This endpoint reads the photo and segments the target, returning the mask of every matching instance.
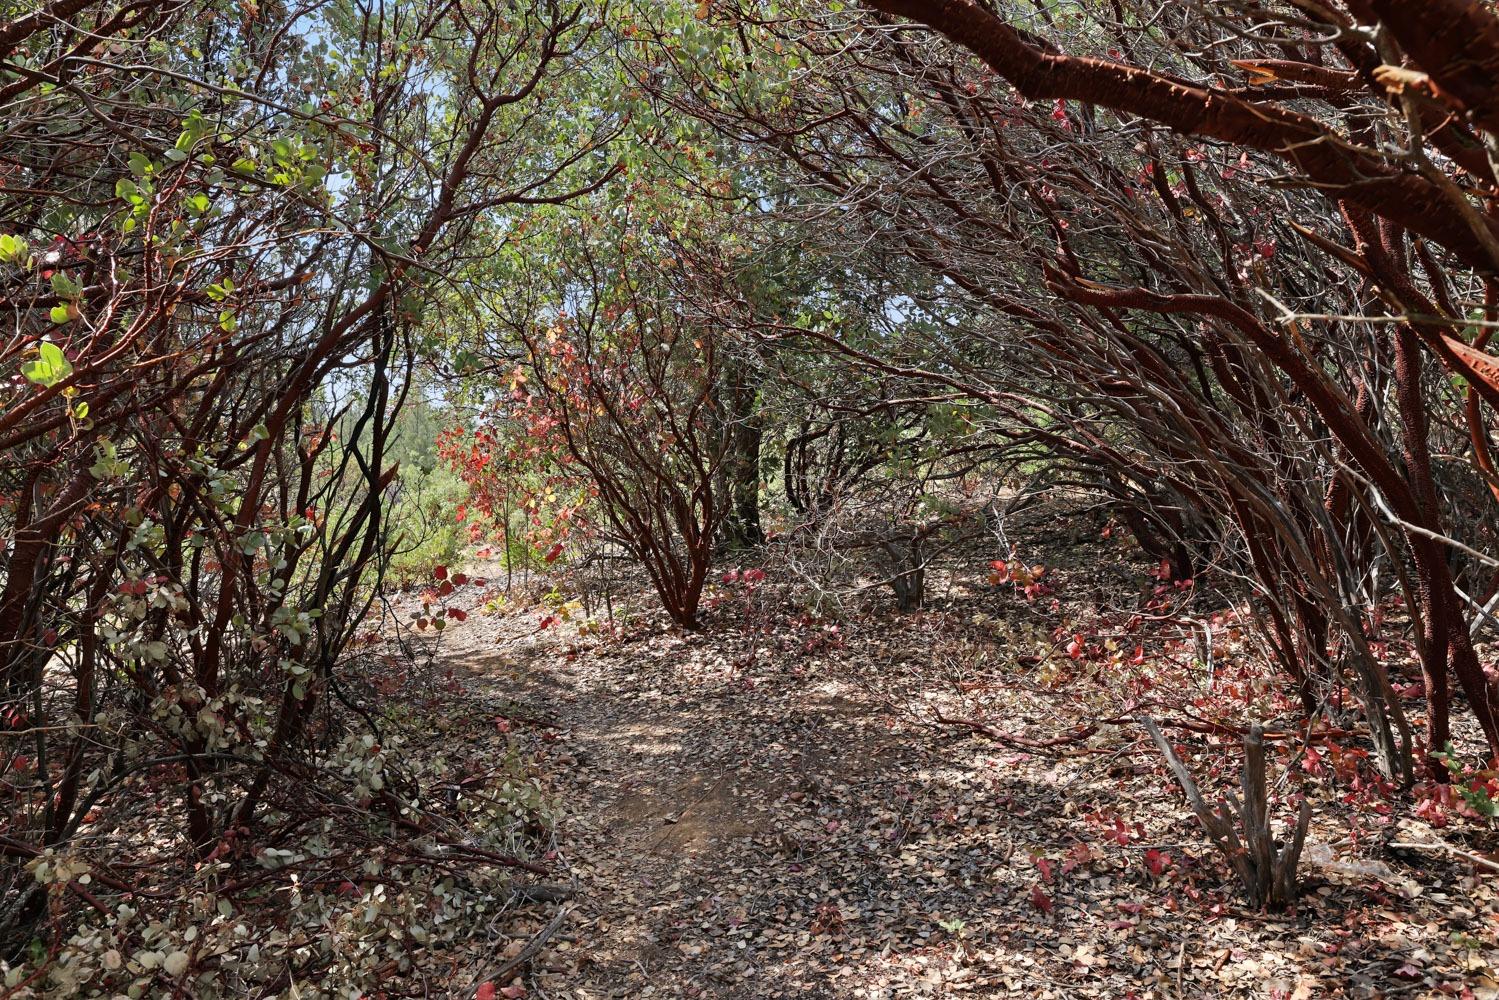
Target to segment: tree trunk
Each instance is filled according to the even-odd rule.
[[[728,369],[721,399],[727,413],[729,445],[723,465],[723,494],[727,498],[728,508],[724,523],[722,542],[727,549],[744,549],[759,547],[765,541],[759,513],[760,471],[760,453],[764,430],[763,417],[759,407],[759,376],[744,365],[736,364]]]

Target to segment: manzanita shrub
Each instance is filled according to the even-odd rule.
[[[487,874],[520,866],[537,804],[524,804],[525,821],[460,799],[443,814],[430,791],[448,775],[403,761],[400,728],[360,677],[389,667],[353,640],[377,625],[370,612],[392,545],[386,514],[401,474],[390,451],[393,419],[412,385],[411,353],[428,334],[441,277],[477,253],[466,240],[477,216],[570,197],[611,173],[595,138],[613,127],[606,114],[568,130],[577,147],[557,161],[552,136],[527,133],[515,123],[555,107],[578,81],[567,55],[597,28],[580,4],[368,4],[338,0],[305,8],[195,0],[119,5],[86,0],[41,6],[0,29],[0,112],[7,121],[0,189],[0,719],[0,974],[11,995],[353,995],[418,967],[418,956],[458,937],[461,922],[487,906]]]
[[[937,397],[972,402],[983,439],[1026,447],[1022,460],[1051,468],[1101,500],[1173,583],[1205,577],[1250,596],[1261,636],[1308,718],[1336,699],[1367,724],[1378,769],[1398,785],[1450,776],[1436,755],[1453,734],[1454,712],[1470,716],[1490,757],[1499,751],[1499,690],[1474,646],[1493,599],[1494,432],[1499,373],[1488,347],[1497,315],[1492,164],[1484,154],[1499,120],[1481,112],[1492,89],[1472,53],[1494,58],[1499,21],[1489,6],[1467,0],[1422,4],[1171,5],[1171,24],[1142,34],[1162,5],[1134,0],[1074,5],[1067,20],[1036,18],[1026,5],[876,0],[861,6],[780,5],[775,16],[743,17],[760,6],[723,2],[694,13],[659,10],[631,48],[638,84],[728,142],[750,145],[783,166],[784,216],[800,217],[841,266],[823,281],[828,299],[867,302],[870,287],[900,320],[880,342],[854,339],[839,308],[766,318],[765,328],[885,380],[880,403]],[[1424,693],[1405,706],[1371,624],[1380,604],[1404,596]]]
[[[553,418],[538,398],[527,391],[525,371],[516,368],[510,375],[510,393],[479,416],[477,428],[451,427],[438,437],[439,454],[466,486],[466,497],[450,514],[466,531],[469,542],[500,543],[497,551],[488,543],[483,550],[502,559],[508,575],[519,567],[543,568],[556,564],[569,548],[585,549],[595,537],[593,501],[597,493],[590,479],[569,453]]]
[[[530,276],[526,292],[501,305],[505,328],[473,344],[490,358],[489,371],[504,374],[503,387],[482,386],[478,427],[445,437],[445,449],[470,487],[471,499],[462,515],[482,514],[486,523],[541,554],[542,563],[554,563],[572,543],[595,539],[642,567],[668,616],[681,627],[694,628],[721,528],[730,512],[722,481],[737,429],[726,399],[725,370],[735,346],[729,310],[722,310],[700,268],[708,265],[650,227],[652,221],[624,208],[558,261],[554,273]],[[649,254],[657,263],[650,273],[632,267],[634,254]]]

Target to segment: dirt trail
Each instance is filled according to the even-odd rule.
[[[700,638],[657,636],[608,651],[569,658],[544,637],[521,633],[489,648],[459,648],[451,654],[477,684],[516,702],[516,715],[548,720],[561,735],[550,757],[569,813],[558,831],[579,890],[571,932],[581,953],[570,960],[569,997],[586,998],[637,996],[834,996],[818,957],[836,955],[839,916],[827,908],[816,922],[830,885],[816,876],[820,843],[842,825],[829,793],[885,803],[884,787],[914,779],[922,761],[874,721],[874,708],[851,686],[830,679],[775,686],[736,669]],[[516,623],[522,631],[535,626],[527,617]]]

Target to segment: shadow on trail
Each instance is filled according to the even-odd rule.
[[[1271,919],[1238,911],[1221,869],[1178,804],[1156,778],[1112,775],[1097,755],[1059,760],[1013,753],[976,741],[900,726],[834,663],[794,670],[770,660],[735,666],[736,649],[723,636],[658,634],[620,646],[570,654],[550,638],[458,655],[477,682],[561,727],[547,759],[566,813],[558,832],[579,890],[569,952],[552,958],[545,995],[573,997],[890,998],[901,996],[1293,996],[1374,996],[1429,988],[1405,978],[1423,942],[1400,932],[1404,912],[1365,933],[1363,914],[1403,902],[1357,890],[1313,890],[1300,916]],[[1320,980],[1323,957],[1352,949],[1356,975]]]

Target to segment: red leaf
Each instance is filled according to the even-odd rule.
[[[1078,842],[1064,861],[1062,870],[1064,874],[1069,873],[1080,865],[1088,863],[1092,858],[1091,851],[1087,843]]]
[[[550,564],[556,561],[560,556],[564,549],[563,543],[559,542],[554,545],[544,556],[544,561]]]
[[[446,579],[448,574],[447,567],[439,565],[435,567],[434,566],[433,575],[435,579],[441,581]]]
[[[1151,849],[1146,852],[1145,863],[1152,875],[1159,876],[1171,863],[1171,858],[1166,854],[1156,849]]]
[[[451,619],[461,622],[465,621],[467,617],[467,613],[461,609],[455,608],[448,608],[446,611],[447,616]]]
[[[455,586],[464,586],[468,581],[468,577],[463,573],[453,574],[452,581]]]
[[[1047,882],[1051,882],[1053,878],[1052,862],[1045,858],[1038,855],[1032,858],[1033,862],[1041,872],[1044,878]]]
[[[1321,756],[1314,747],[1308,746],[1301,766],[1308,773],[1314,776],[1320,776],[1326,772],[1323,765]]]
[[[485,982],[478,987],[475,996],[475,1000],[494,1000],[496,993],[496,988],[492,982]]]
[[[1031,888],[1029,899],[1032,905],[1044,913],[1050,914],[1053,910],[1053,904],[1051,900],[1048,896],[1042,889],[1038,882]]]

